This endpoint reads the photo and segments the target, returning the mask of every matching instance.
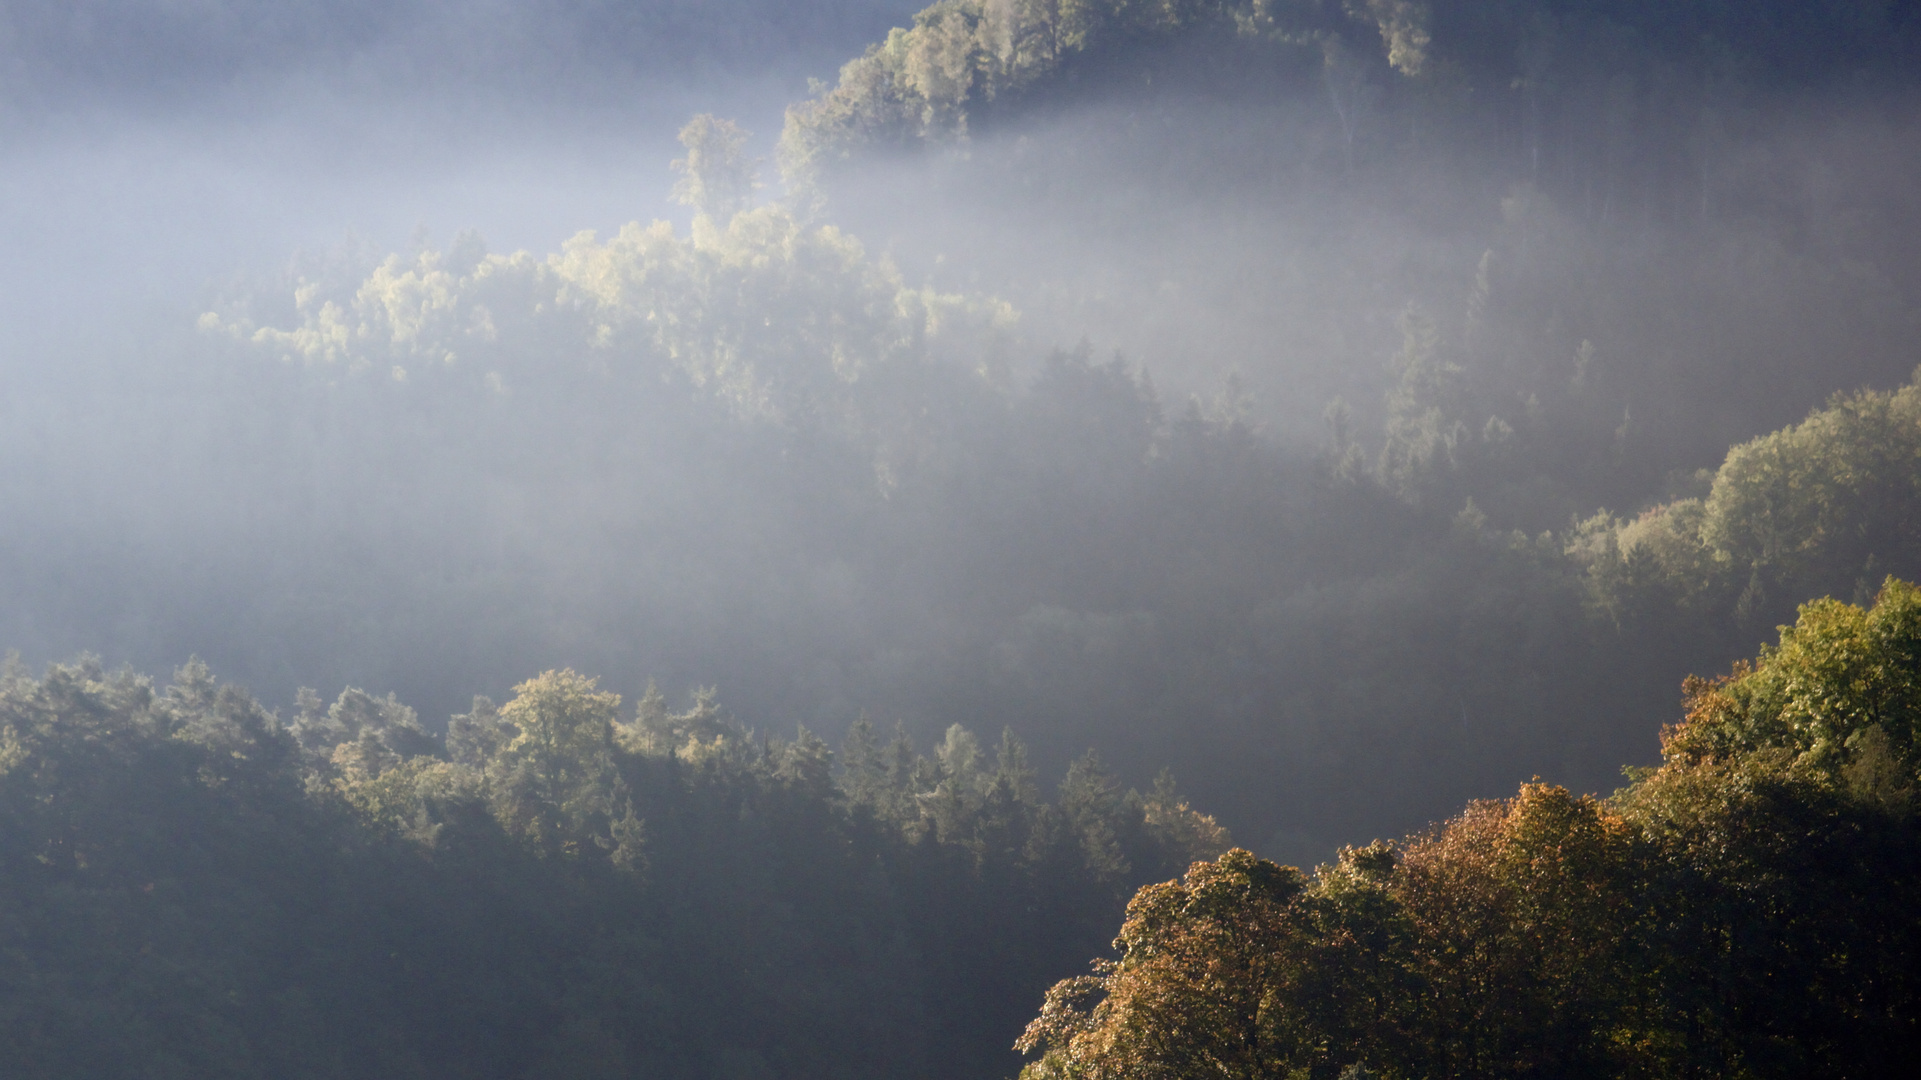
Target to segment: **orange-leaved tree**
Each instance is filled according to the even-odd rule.
[[[1065,980],[1049,991],[1043,1010],[1016,1045],[1023,1051],[1044,1050],[1043,1057],[1023,1074],[1032,1078],[1085,1078],[1091,1080],[1149,1075],[1248,1078],[1271,1076],[1298,1055],[1297,1038],[1280,1003],[1291,980],[1292,940],[1299,936],[1300,913],[1294,907],[1306,884],[1300,873],[1235,849],[1214,862],[1195,863],[1183,881],[1146,886],[1131,901],[1119,939],[1120,961],[1096,963],[1096,976]]]

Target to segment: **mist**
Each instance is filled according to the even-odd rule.
[[[651,0],[87,1],[0,9],[0,652],[0,966],[0,1060],[26,1077],[828,1078],[1230,1074],[1250,1076],[1877,1075],[1914,1054],[1921,588],[1921,9],[1913,3],[1500,0]]]
[[[1527,55],[1546,90],[1486,101],[1534,37],[1451,56],[1460,69],[1415,87],[1364,26],[1294,53],[1203,35],[1082,64],[1060,88],[976,103],[967,125],[859,147],[791,211],[798,228],[838,227],[849,271],[878,305],[920,294],[931,336],[857,378],[823,374],[819,356],[752,341],[769,405],[757,414],[692,366],[623,360],[651,349],[611,315],[615,345],[459,284],[503,329],[480,353],[452,322],[407,346],[467,354],[441,371],[369,343],[323,361],[259,343],[258,330],[295,334],[329,297],[347,312],[390,254],[397,274],[554,253],[584,229],[608,252],[627,222],[669,221],[677,244],[698,245],[693,208],[671,200],[681,125],[698,112],[739,121],[775,206],[783,111],[913,12],[905,5],[502,5],[86,5],[6,22],[4,370],[7,598],[0,639],[34,665],[87,651],[159,675],[193,655],[282,708],[300,687],[395,692],[433,725],[543,669],[574,666],[635,697],[650,677],[676,695],[709,685],[751,727],[839,734],[862,713],[931,739],[954,723],[1016,730],[1050,772],[1093,745],[1136,785],[1170,765],[1194,798],[1262,852],[1309,864],[1344,844],[1409,830],[1533,775],[1604,791],[1620,765],[1651,761],[1683,676],[1745,655],[1798,595],[1610,678],[1590,628],[1578,577],[1460,537],[1519,535],[1559,553],[1577,520],[1699,494],[1730,446],[1796,422],[1837,390],[1898,387],[1916,366],[1916,126],[1911,71],[1885,56],[1695,76],[1684,52]],[[806,327],[805,295],[767,292],[768,322]],[[734,334],[710,303],[687,342]],[[1587,44],[1606,36],[1570,16],[1555,40]],[[1438,23],[1436,53],[1478,38]],[[1343,459],[1380,474],[1343,487]]]
[[[777,124],[784,100],[901,15],[900,6],[849,5],[812,12],[799,34],[782,4],[704,11],[667,5],[622,12],[595,5],[155,5],[102,3],[6,14],[4,229],[12,259],[2,321],[14,447],[8,476],[46,511],[30,520],[43,536],[87,535],[120,551],[87,571],[146,576],[126,560],[156,559],[163,582],[186,572],[187,549],[274,547],[272,535],[214,537],[210,518],[246,510],[219,488],[239,448],[210,426],[232,413],[232,372],[211,359],[193,318],[229,292],[283,276],[301,259],[356,258],[481,230],[499,247],[547,249],[578,230],[678,214],[668,197],[678,125],[701,108]],[[182,643],[163,627],[146,646],[111,640],[56,601],[12,612],[28,625],[12,641],[36,660],[93,649],[160,670],[177,662]],[[125,625],[169,618],[133,608],[111,619]],[[277,675],[233,673],[284,695]],[[29,559],[23,580],[58,573]],[[301,482],[291,475],[261,478],[265,486]]]

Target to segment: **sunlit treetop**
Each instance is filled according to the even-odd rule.
[[[1720,680],[1689,680],[1687,720],[1666,731],[1663,750],[1670,761],[1689,765],[1761,759],[1790,773],[1876,797],[1908,799],[1917,779],[1916,729],[1921,717],[1921,588],[1889,577],[1870,610],[1828,598],[1804,604],[1796,625],[1781,628],[1779,645],[1763,648],[1759,656]]]
[[[390,254],[366,272],[301,277],[292,284],[290,318],[267,316],[273,296],[246,296],[199,319],[200,328],[329,379],[386,379],[508,394],[520,385],[588,374],[628,381],[670,379],[720,399],[743,417],[786,422],[847,408],[849,388],[878,368],[939,361],[986,374],[998,370],[1017,313],[1003,301],[912,287],[895,267],[831,225],[810,224],[782,205],[753,206],[754,168],[740,155],[744,133],[730,122],[702,115],[686,127],[678,196],[698,211],[689,234],[666,222],[630,223],[606,240],[582,231],[545,258],[527,252],[491,254],[474,234],[464,234],[447,249]]]
[[[1729,5],[1702,1],[1650,5],[1627,1],[1579,4],[1543,0],[941,0],[843,66],[835,84],[816,83],[809,99],[790,107],[781,143],[781,168],[790,185],[810,186],[871,147],[965,139],[977,120],[1041,99],[1081,70],[1146,73],[1178,45],[1206,39],[1203,52],[1224,60],[1229,52],[1265,51],[1265,62],[1310,74],[1316,92],[1340,96],[1343,83],[1398,83],[1445,103],[1472,92],[1491,104],[1518,93],[1536,101],[1579,70],[1660,66],[1653,79],[1690,82],[1846,79],[1873,69],[1912,73],[1911,45],[1921,25],[1904,6],[1883,4],[1829,5],[1783,1]]]

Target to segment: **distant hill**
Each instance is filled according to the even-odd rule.
[[[783,167],[803,181],[873,147],[955,139],[1006,117],[1044,106],[1084,82],[1113,86],[1178,85],[1232,70],[1248,95],[1325,93],[1350,143],[1363,123],[1401,129],[1389,139],[1420,141],[1422,126],[1507,128],[1496,134],[1554,172],[1591,166],[1611,141],[1662,139],[1667,124],[1693,124],[1699,108],[1722,109],[1757,91],[1913,80],[1921,28],[1921,5],[1772,2],[1728,5],[1700,0],[1668,4],[1542,0],[1073,0],[941,0],[843,66],[839,80],[791,109],[783,139]]]

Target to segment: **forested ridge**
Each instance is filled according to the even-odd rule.
[[[1921,117],[1915,3],[1501,0],[942,0],[857,55],[756,136],[699,93],[632,106],[695,115],[654,180],[680,208],[532,250],[496,250],[477,231],[336,244],[127,315],[67,283],[95,334],[23,349],[0,406],[0,639],[29,656],[0,671],[0,1073],[33,1077],[993,1077],[1869,1077],[1921,1055],[1913,961],[1921,556]],[[3,124],[62,94],[54,57],[81,54],[74,109],[276,87],[265,68],[354,58],[315,113],[367,93],[369,144],[408,128],[375,123],[413,76],[412,42],[447,39],[418,69],[485,74],[426,113],[434,124],[522,106],[513,79],[566,83],[526,116],[591,144],[617,67],[786,77],[893,10],[886,0],[803,7],[540,2],[461,11],[235,4],[160,10],[98,0],[63,18],[1,14]],[[533,155],[475,183],[559,191],[573,157]],[[98,271],[139,252],[132,232],[68,257]]]
[[[1308,87],[1329,99],[1342,164],[1352,170],[1357,154],[1445,140],[1478,126],[1526,155],[1532,178],[1565,181],[1598,166],[1602,182],[1645,181],[1681,163],[1657,160],[1649,131],[1625,139],[1621,127],[1635,124],[1692,125],[1700,107],[1736,123],[1752,95],[1862,80],[1898,83],[1910,76],[1906,57],[1921,29],[1913,4],[1691,3],[1657,5],[1628,0],[1210,0],[941,0],[843,66],[835,83],[815,83],[813,96],[789,109],[781,146],[784,170],[810,181],[861,155],[900,145],[965,139],[969,131],[1088,92],[1113,95],[1160,80],[1206,78],[1189,66],[1196,58],[1224,70],[1214,77],[1246,80],[1253,94],[1296,94]],[[1577,137],[1561,130],[1572,122],[1608,129]]]
[[[1604,799],[1537,782],[1406,839],[1349,848],[1310,876],[1238,850],[1136,894],[1115,944],[1120,957],[1056,985],[1019,1045],[1042,1054],[1023,1077],[1131,1077],[1143,1075],[1465,1077],[1582,1076],[1872,1076],[1908,1068],[1921,1050],[1916,920],[1906,900],[1921,873],[1921,829],[1915,813],[1917,672],[1921,672],[1921,589],[1890,578],[1867,609],[1828,599],[1807,604],[1778,642],[1722,678],[1689,680],[1686,719],[1663,730],[1663,764],[1629,771],[1629,785]]]
[[[489,253],[477,236],[356,267],[304,268],[286,293],[245,293],[200,318],[202,332],[260,370],[259,407],[282,426],[253,445],[265,457],[340,456],[386,469],[386,485],[438,508],[415,527],[405,506],[382,506],[388,575],[344,584],[370,606],[395,578],[435,599],[345,643],[371,663],[434,647],[429,610],[493,639],[511,639],[546,574],[602,582],[554,651],[617,667],[700,654],[718,682],[774,696],[779,714],[833,732],[864,708],[910,714],[923,729],[1014,711],[1053,767],[1122,730],[1115,759],[1141,776],[1172,765],[1229,821],[1248,820],[1304,861],[1387,815],[1424,814],[1433,781],[1467,795],[1535,771],[1593,788],[1653,749],[1649,733],[1682,675],[1727,664],[1811,594],[1865,600],[1884,574],[1921,574],[1914,520],[1915,387],[1844,392],[1794,426],[1737,446],[1717,468],[1678,469],[1608,405],[1611,375],[1590,341],[1541,373],[1539,394],[1474,374],[1496,308],[1476,281],[1465,323],[1404,310],[1377,425],[1335,400],[1318,446],[1265,436],[1239,382],[1175,403],[1141,366],[1080,347],[1024,362],[1020,309],[1002,297],[911,285],[892,261],[782,202],[757,206],[738,128],[704,117],[688,127],[683,193],[697,210],[691,230],[633,224],[605,240],[583,233],[550,257]],[[1588,500],[1625,489],[1659,492],[1640,513],[1613,513]],[[366,492],[351,484],[312,495],[355,515]],[[312,511],[273,492],[258,511],[312,522]],[[572,522],[564,544],[544,544],[526,518]],[[297,594],[293,612],[321,614],[340,597]],[[721,645],[714,613],[752,612]],[[481,516],[498,508],[518,524],[491,536]]]
[[[856,723],[838,755],[803,729],[791,741],[745,731],[704,694],[678,713],[652,692],[627,711],[592,680],[563,669],[528,680],[500,707],[480,697],[437,738],[400,702],[349,689],[328,705],[310,692],[283,718],[191,662],[166,687],[83,660],[34,677],[10,667],[0,698],[0,1050],[10,1076],[351,1077],[992,1075],[1008,1071],[1007,1037],[1051,978],[1100,948],[1129,890],[1227,847],[1226,831],[1182,801],[1164,776],[1146,796],[1124,788],[1090,753],[1046,799],[1017,739],[1005,733],[991,751],[958,726],[926,757],[904,736]]]
[[[86,659],[33,676],[13,664],[0,687],[1,1038],[20,1075],[774,1076],[985,1075],[1013,1071],[1006,1045],[1047,984],[1102,952],[1129,892],[1227,848],[1228,833],[1160,778],[1146,795],[1125,789],[1091,752],[1070,767],[1051,801],[1011,730],[990,750],[958,724],[925,756],[905,733],[855,721],[836,753],[803,727],[790,739],[748,731],[703,691],[677,712],[651,684],[632,706],[571,669],[527,679],[503,705],[481,697],[435,734],[401,701],[348,689],[330,704],[306,690],[283,716],[192,661],[167,686]],[[1358,1065],[1385,1075],[1860,1075],[1914,1051],[1913,920],[1901,901],[1915,872],[1913,688],[1920,605],[1914,586],[1889,578],[1869,609],[1818,600],[1754,662],[1686,688],[1687,719],[1663,734],[1665,763],[1605,800],[1539,782],[1404,841],[1350,849],[1309,877],[1238,850],[1134,897],[1113,964],[1056,988],[1021,1046],[1043,1052],[1034,1076],[1116,1076],[1207,1060],[1230,1075],[1329,1075]],[[1462,558],[1561,579],[1595,633],[1687,635],[1751,619],[1758,595],[1828,586],[1864,596],[1860,550],[1906,551],[1921,430],[1914,388],[1841,395],[1803,424],[1734,449],[1702,498],[1667,503],[1625,522],[1602,514],[1561,539],[1501,533],[1466,511],[1452,525]]]
[[[306,692],[288,723],[192,662],[166,687],[85,661],[33,677],[12,666],[0,691],[0,826],[4,855],[0,1029],[12,1075],[279,1076],[976,1075],[1004,1070],[993,1050],[1036,986],[1096,948],[1128,887],[1224,849],[1227,833],[1159,781],[1150,795],[1124,792],[1089,754],[1046,802],[1011,732],[989,757],[971,732],[954,727],[930,759],[858,722],[837,756],[802,728],[793,741],[753,736],[702,695],[677,714],[652,690],[625,719],[618,698],[571,671],[548,672],[453,719],[442,746],[403,704],[350,689],[329,706]],[[1055,987],[1019,1047],[1046,1053],[1022,1075],[1099,1077],[1200,1069],[1224,1075],[1534,1076],[1857,1076],[1897,1066],[1916,1052],[1915,922],[1904,901],[1920,872],[1914,729],[1921,591],[1890,578],[1869,609],[1819,600],[1753,662],[1687,686],[1687,719],[1663,732],[1664,761],[1606,800],[1537,782],[1406,840],[1349,849],[1308,877],[1237,849],[1134,896],[1112,961]]]

